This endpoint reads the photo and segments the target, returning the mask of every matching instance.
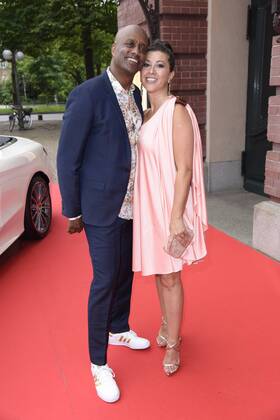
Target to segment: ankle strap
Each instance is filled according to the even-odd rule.
[[[179,337],[177,341],[175,343],[171,344],[167,341],[167,344],[166,349],[168,350],[175,349],[176,351],[176,347],[180,345],[181,341],[181,337]]]
[[[162,315],[162,325],[167,325],[167,321]]]

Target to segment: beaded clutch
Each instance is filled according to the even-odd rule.
[[[185,230],[181,233],[176,235],[171,235],[169,236],[167,245],[164,249],[168,254],[175,258],[180,258],[192,241],[194,235],[192,230],[186,227],[185,226]]]

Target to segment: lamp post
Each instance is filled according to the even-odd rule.
[[[14,105],[21,107],[18,79],[16,62],[19,61],[23,60],[24,56],[23,52],[19,51],[14,51],[13,53],[10,49],[5,49],[2,54],[3,57],[6,61],[10,61],[12,65],[12,76],[13,96],[13,101]]]

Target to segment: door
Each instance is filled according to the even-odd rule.
[[[247,101],[246,132],[245,151],[243,159],[244,188],[248,191],[254,192],[260,194],[264,194],[264,176],[266,152],[271,149],[271,143],[267,141],[268,97],[275,95],[275,87],[269,87],[269,85],[272,39],[273,32],[272,25],[271,0],[252,0],[248,18],[249,56],[248,81]]]

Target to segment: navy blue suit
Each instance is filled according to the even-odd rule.
[[[89,328],[89,347],[91,362],[100,365],[105,364],[109,331],[116,333],[130,330],[128,322],[133,273],[131,269],[132,255],[132,221],[123,220],[118,217],[127,189],[131,165],[131,149],[124,119],[116,97],[106,71],[103,74],[87,81],[75,88],[70,94],[67,102],[57,156],[57,166],[59,183],[62,199],[63,214],[69,218],[82,214],[95,276],[90,289],[88,312]],[[142,115],[141,96],[138,87],[134,92],[135,101]]]

